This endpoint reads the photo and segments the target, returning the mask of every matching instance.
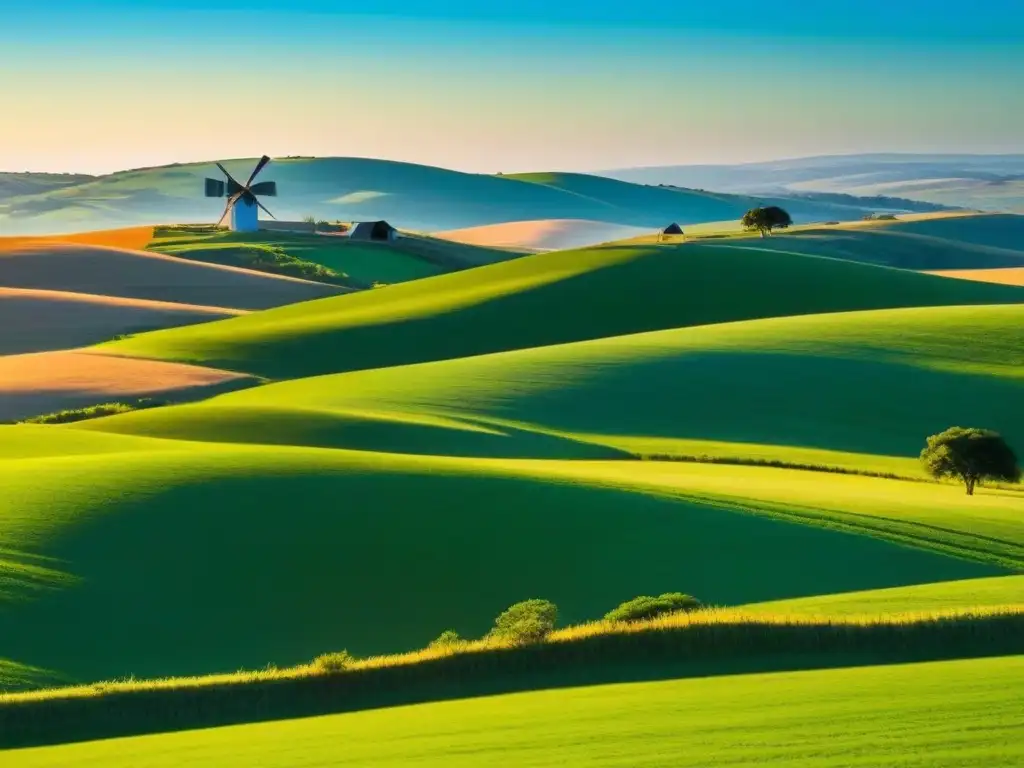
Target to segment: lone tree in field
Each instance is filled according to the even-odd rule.
[[[792,220],[788,212],[777,206],[752,208],[743,216],[741,223],[746,229],[760,231],[761,237],[770,236],[773,229],[778,228],[786,228],[792,224]]]
[[[973,495],[976,483],[986,479],[1011,482],[1017,482],[1022,475],[1014,452],[998,433],[988,430],[972,428],[952,427],[943,432],[927,438],[927,444],[920,457],[928,473],[937,478],[949,477],[961,480],[965,485],[967,495]]]

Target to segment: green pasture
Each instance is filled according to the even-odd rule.
[[[1024,742],[1014,737],[1024,702],[1024,657],[1014,657],[583,687],[391,708],[373,711],[10,751],[5,754],[5,767],[24,768],[79,766],[232,766],[396,766],[619,766],[631,768],[781,765],[820,768],[881,765],[910,768],[1014,768],[1024,761]]]
[[[276,253],[302,263],[319,265],[337,276],[329,281],[346,283],[356,287],[366,287],[375,282],[390,284],[431,276],[447,271],[444,267],[422,258],[399,245],[356,242],[337,236],[291,232],[265,231],[246,233],[226,231],[195,231],[171,228],[158,228],[155,239],[147,249],[184,258],[238,266],[250,266],[261,252]],[[327,279],[314,276],[309,279]]]
[[[987,489],[982,496],[967,497],[958,486],[750,466],[723,466],[707,464],[651,462],[508,462],[505,467],[532,476],[641,492],[779,520],[876,537],[914,547],[1020,571],[1024,570],[1024,494],[1017,490]]]
[[[278,378],[289,378],[455,358],[640,332],[778,316],[899,307],[1013,303],[1024,300],[1024,289],[970,282],[790,253],[738,249],[706,242],[673,246],[608,247],[548,253],[393,286],[381,290],[296,304],[240,318],[147,334],[99,347],[117,354],[196,362]]]
[[[770,615],[787,615],[840,616],[879,612],[926,612],[962,608],[978,608],[1018,603],[1024,599],[1024,575],[969,579],[905,587],[843,593],[749,605],[745,609]]]
[[[997,429],[1024,455],[1024,333],[1024,304],[901,309],[766,319],[626,336],[424,364],[294,380],[223,395],[199,405],[135,413],[82,424],[85,428],[150,436],[473,456],[560,458],[600,458],[618,453],[670,457],[718,456],[827,466],[920,477],[916,458],[928,436],[956,423]]]
[[[655,463],[459,459],[315,449],[152,441],[113,435],[105,450],[122,440],[124,451],[60,456],[39,448],[38,430],[77,432],[59,427],[4,428],[4,442],[17,446],[23,433],[37,457],[0,462],[0,635],[6,657],[80,681],[215,672],[297,663],[332,649],[378,654],[422,647],[446,628],[477,637],[504,606],[537,595],[557,602],[565,623],[594,619],[630,597],[680,589],[711,603],[730,605],[1003,574],[1021,548],[1020,496],[980,494],[972,500],[943,486],[813,474],[833,482],[857,480],[862,487],[794,484],[807,473],[709,466],[679,487],[679,464],[662,465],[671,479],[649,474]],[[797,525],[768,508],[754,514],[721,492],[721,484],[754,489],[750,494],[799,504],[836,495],[844,504],[876,493],[873,504],[903,503],[911,527],[931,513],[960,528],[960,550],[987,541],[992,553],[973,553],[977,562],[879,540],[850,525],[838,532],[815,520],[794,518]],[[1003,545],[985,539],[986,532],[1017,538]],[[774,485],[757,472],[781,475]],[[61,628],[88,627],[86,634]]]

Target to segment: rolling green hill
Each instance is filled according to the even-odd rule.
[[[390,287],[378,291],[303,303],[237,319],[143,335],[99,347],[112,353],[195,362],[279,379],[453,358],[647,331],[766,317],[889,307],[1011,303],[1024,300],[1024,291],[1014,287],[974,283],[791,253],[735,248],[711,241],[676,245],[620,246],[548,253]]]
[[[703,455],[728,445],[737,457],[870,468],[870,455],[899,458],[879,462],[878,470],[913,476],[924,438],[954,424],[981,425],[998,430],[1024,452],[1024,412],[1017,406],[1024,394],[1024,304],[915,308],[775,318],[648,333],[409,366],[306,378],[227,394],[200,405],[128,414],[86,424],[85,428],[199,440],[275,443],[436,454],[600,458],[599,447],[650,454]]]
[[[951,484],[925,482],[916,457],[926,436],[954,424],[995,428],[1024,454],[1024,289],[947,279],[908,270],[1022,258],[1013,217],[979,217],[742,239],[606,246],[528,256],[410,236],[391,247],[276,232],[242,235],[160,227],[151,248],[191,259],[233,263],[263,249],[363,285],[379,280],[393,285],[115,341],[94,351],[203,364],[277,381],[189,405],[160,407],[65,425],[0,427],[0,691],[128,676],[148,678],[303,664],[319,654],[346,649],[359,656],[421,649],[445,630],[479,638],[502,609],[519,600],[542,597],[558,604],[560,627],[592,619],[634,596],[684,590],[705,602],[780,616],[958,608],[964,637],[988,631],[975,607],[1019,605],[1024,566],[1024,494],[985,484],[973,498]],[[885,760],[894,753],[876,734],[896,716],[913,725],[916,744],[989,767],[1013,753],[992,735],[1009,716],[1013,659],[971,666],[973,680],[952,665],[769,678],[735,677],[634,689],[599,687],[527,697],[435,705],[445,718],[473,709],[476,737],[453,731],[431,746],[413,728],[395,745],[337,738],[349,721],[334,719],[161,737],[168,760],[245,760],[245,748],[290,729],[307,758],[336,761],[340,742],[352,760],[405,765],[411,752],[479,764],[497,744],[488,718],[515,718],[543,759],[653,766],[682,718],[700,729],[701,749],[686,752],[700,766],[726,748],[738,764],[785,754],[821,766]],[[380,164],[295,159],[273,165],[278,183],[301,180],[340,206],[438,204],[470,188],[477,217],[515,200],[659,217],[667,201],[709,215],[738,199],[683,190],[643,188],[577,174],[478,177],[396,164],[393,189],[375,185]],[[42,209],[62,194],[82,212],[99,200],[112,209],[191,195],[196,168],[178,167],[97,179],[31,198]],[[846,736],[812,750],[766,748],[764,732],[815,739],[839,716]],[[103,744],[18,753],[27,763],[110,757]],[[216,723],[232,721],[232,699],[208,686],[204,698],[167,700],[167,707],[212,705]],[[739,747],[731,724],[727,745],[705,726],[729,707],[752,741]],[[108,687],[84,704],[94,725],[117,718]],[[785,626],[765,641],[762,670],[777,651],[799,665]],[[878,662],[831,648],[806,666]],[[361,733],[380,733],[403,711],[364,714]],[[130,763],[147,759],[150,741],[120,742]],[[447,672],[477,674],[470,652]],[[725,670],[687,657],[691,675]],[[608,728],[625,750],[596,747]],[[337,681],[324,674],[308,687],[329,693]],[[988,711],[972,720],[964,708],[983,699]],[[849,697],[835,695],[854,678],[861,681]],[[949,743],[949,721],[968,729]]]
[[[279,196],[267,205],[280,220],[297,220],[307,215],[330,220],[373,220],[382,218],[405,230],[439,231],[509,221],[544,219],[585,219],[655,228],[676,221],[682,224],[738,218],[760,200],[750,197],[634,185],[591,176],[551,174],[546,184],[536,183],[538,176],[520,178],[465,173],[434,167],[375,159],[335,158],[279,158],[260,177],[279,182]],[[0,185],[0,228],[9,233],[34,234],[79,231],[85,221],[95,228],[215,220],[222,211],[223,201],[203,199],[203,177],[222,178],[212,161],[131,170],[57,186],[44,179],[35,185],[23,184],[4,195]],[[872,200],[862,205],[795,197],[783,201],[798,221],[858,218],[872,208]],[[245,177],[256,163],[255,158],[223,161],[232,174]],[[922,210],[921,205],[906,200],[907,210]]]
[[[366,712],[215,728],[5,752],[5,764],[13,768],[48,768],[85,764],[130,768],[143,764],[157,768],[188,764],[203,768],[232,768],[259,764],[266,768],[293,767],[299,754],[308,764],[382,768],[413,765],[476,768],[481,765],[586,766],[631,768],[783,765],[804,768],[913,765],[970,768],[1010,768],[1024,761],[1024,743],[1010,735],[1018,725],[1024,676],[1024,656],[970,660],[581,687],[393,708]]]
[[[193,225],[189,226],[157,227],[148,250],[188,259],[249,268],[297,277],[359,288],[402,282],[515,258],[520,252],[465,245],[418,235],[405,235],[392,244],[351,241],[347,238],[309,233],[278,231],[242,233]]]
[[[713,603],[733,604],[1003,574],[1014,545],[993,548],[990,562],[974,562],[847,532],[782,520],[768,507],[752,514],[721,500],[664,492],[643,475],[648,462],[496,461],[300,448],[161,441],[106,434],[92,454],[83,442],[85,431],[62,427],[9,427],[0,429],[7,455],[27,455],[0,463],[0,586],[0,630],[5,658],[77,680],[210,672],[299,662],[343,646],[359,654],[420,648],[447,627],[478,636],[502,607],[538,594],[558,602],[566,623],[593,618],[635,595],[684,588]],[[940,513],[978,531],[1000,531],[1018,499],[984,495],[974,507],[940,486],[904,484],[931,492],[910,502],[912,514]],[[866,483],[852,499],[902,491],[870,478],[845,478]],[[740,468],[748,474],[725,474],[744,487],[757,487],[757,468]],[[89,626],[89,640],[60,628]],[[63,456],[64,435],[76,435],[77,444]]]

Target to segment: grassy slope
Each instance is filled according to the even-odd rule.
[[[491,462],[304,449],[139,442],[138,438],[104,435],[103,453],[60,456],[62,433],[89,434],[60,427],[6,428],[7,445],[26,441],[33,458],[0,463],[0,539],[1,629],[6,657],[82,680],[220,671],[299,662],[340,646],[361,654],[421,647],[445,628],[479,636],[500,609],[520,599],[541,595],[557,602],[567,623],[595,617],[636,594],[683,589],[714,603],[733,604],[1005,573],[1001,568],[758,515],[738,514],[721,505],[662,493],[628,477],[602,488],[614,465],[573,462]],[[979,496],[971,508],[955,493],[942,511],[986,530],[1011,514],[998,508],[998,497]],[[89,643],[59,628],[89,625]],[[53,433],[54,444],[47,450],[40,435]],[[109,452],[122,439],[124,453]]]
[[[138,765],[261,766],[326,765],[373,766],[589,765],[600,766],[752,766],[764,764],[832,768],[862,765],[981,768],[1009,768],[1024,762],[1024,743],[1010,735],[1019,722],[1024,682],[1024,658],[1019,657],[587,687],[430,704],[342,715],[220,728],[8,752],[4,764],[16,768],[76,765],[133,766]]]
[[[912,270],[944,270],[1024,267],[1024,216],[1004,215],[981,216],[947,217],[928,220],[886,223],[878,226],[860,227],[812,228],[778,233],[770,238],[747,242],[746,238],[725,243],[727,247],[741,248],[748,247],[778,251],[791,251]]]
[[[750,611],[772,615],[779,614],[817,616],[855,615],[873,612],[935,611],[949,609],[1007,605],[1024,599],[1024,576],[1010,576],[963,580],[880,590],[862,591],[764,603],[745,607]]]
[[[391,284],[441,274],[445,272],[514,258],[518,254],[509,251],[451,243],[421,236],[400,238],[395,244],[385,244],[353,242],[343,237],[301,233],[267,231],[248,233],[161,227],[147,249],[191,259],[246,267],[253,258],[272,256],[322,266],[338,276],[326,280],[365,288],[376,282]]]
[[[423,364],[302,379],[229,394],[188,409],[152,411],[89,423],[96,429],[179,438],[472,455],[600,458],[592,443],[642,454],[738,456],[863,469],[913,476],[924,437],[956,423],[999,429],[1019,451],[1024,451],[1024,413],[1016,405],[1024,395],[1024,304],[1012,305],[916,308],[776,318],[657,332]],[[430,439],[414,439],[430,425]],[[756,398],[748,387],[758,381]]]
[[[1011,287],[968,282],[806,256],[735,249],[709,242],[676,246],[609,247],[544,254],[350,296],[287,307],[250,317],[152,334],[103,346],[113,353],[197,362],[279,378],[381,367],[610,336],[627,333],[773,316],[900,306],[1009,303],[1024,300],[1024,291]]]

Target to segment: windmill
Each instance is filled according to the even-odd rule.
[[[276,181],[264,181],[253,185],[253,181],[263,168],[269,163],[271,158],[265,155],[259,160],[245,185],[238,183],[219,162],[215,164],[226,177],[226,181],[205,178],[205,197],[228,197],[226,207],[216,226],[220,227],[227,216],[231,215],[229,228],[233,231],[258,231],[258,214],[257,205],[273,218],[277,218],[259,201],[257,195],[270,196],[277,196]]]

